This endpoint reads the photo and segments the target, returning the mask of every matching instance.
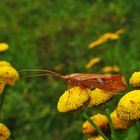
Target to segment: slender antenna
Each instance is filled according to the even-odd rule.
[[[58,73],[48,70],[41,69],[43,70],[39,69],[21,69],[23,70],[19,70],[19,72],[46,72],[52,75],[57,76],[63,78],[64,78],[64,76]]]
[[[47,74],[32,74],[34,75],[30,75],[23,78],[37,77],[46,76],[52,75],[50,76],[55,76],[59,77],[57,75]],[[63,79],[64,78],[60,77],[61,78]]]

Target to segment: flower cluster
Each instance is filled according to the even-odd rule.
[[[19,75],[15,68],[8,62],[6,61],[0,61],[0,96],[1,96],[0,100],[1,98],[0,103],[1,101],[0,105],[0,109],[2,109],[2,105],[4,102],[4,89],[6,86],[7,85],[14,85],[17,80],[19,80]],[[8,140],[11,134],[10,135],[10,131],[4,124],[0,123],[0,140]],[[4,51],[8,49],[8,45],[5,43],[0,43],[0,52]]]

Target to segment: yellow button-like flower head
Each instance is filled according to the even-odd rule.
[[[94,136],[87,139],[88,140],[104,140],[104,138],[102,136],[98,135],[99,136]]]
[[[98,113],[98,114],[92,116],[91,119],[100,129],[105,128],[107,127],[108,123],[107,117],[104,115]],[[87,121],[86,120],[83,124],[83,134],[95,134],[96,133],[96,129]]]
[[[115,129],[125,129],[130,127],[130,125],[131,127],[134,121],[130,120],[121,119],[117,116],[116,111],[115,109],[111,114],[111,116],[113,123]]]
[[[9,138],[11,134],[10,131],[4,124],[0,123],[0,140],[8,140],[8,138]]]
[[[114,96],[114,94],[106,91],[101,90],[97,88],[96,89],[91,91],[90,96],[90,98],[88,106],[90,107],[98,105],[103,103],[110,99]]]
[[[0,52],[6,51],[9,47],[8,44],[4,43],[0,43]]]
[[[0,68],[0,80],[4,81],[6,83],[4,84],[14,85],[17,80],[19,79],[19,75],[17,71],[12,67],[6,66],[4,66]]]
[[[88,89],[84,89],[80,87],[73,87],[64,92],[62,96],[59,99],[57,107],[60,112],[67,112],[75,110],[83,106],[83,104],[89,100],[89,93],[92,92]]]
[[[140,90],[136,90],[132,91],[124,95],[120,100],[117,107],[116,112],[119,118],[129,120],[140,119]]]
[[[7,66],[11,66],[11,64],[9,62],[5,61],[0,61],[0,67]]]
[[[140,72],[134,72],[131,77],[129,81],[131,85],[136,86],[140,86]]]

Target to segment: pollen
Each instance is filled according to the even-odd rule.
[[[107,117],[105,115],[101,114],[98,113],[98,114],[92,116],[91,119],[100,129],[105,128],[107,127],[108,123]],[[95,134],[96,133],[96,129],[87,121],[86,120],[83,124],[82,129],[83,127],[83,134]]]
[[[113,123],[115,129],[125,129],[130,127],[130,125],[131,127],[134,122],[135,121],[129,120],[121,119],[117,116],[116,111],[115,109],[111,114],[111,116]]]
[[[3,125],[5,124],[0,123],[0,140],[8,140],[8,138],[9,138],[11,134],[9,128],[8,130],[7,126]]]
[[[67,112],[75,110],[83,106],[85,102],[86,103],[89,99],[89,93],[92,92],[88,89],[84,89],[80,87],[76,86],[77,87],[73,87],[64,92],[62,96],[59,99],[57,106],[58,111],[61,112]]]
[[[90,99],[88,105],[88,107],[92,107],[103,103],[107,101],[113,97],[114,95],[114,94],[100,89],[96,88],[96,89],[91,91],[90,94]]]
[[[97,63],[98,63],[102,60],[101,59],[100,57],[94,57],[96,58],[92,58],[86,65],[86,68],[89,69]]]
[[[130,84],[134,86],[140,86],[140,72],[134,72],[131,77],[129,81]]]
[[[4,66],[0,68],[0,80],[4,81],[6,85],[7,84],[10,85],[14,85],[17,80],[19,79],[19,75],[17,71],[16,72],[16,68],[15,70],[12,66],[8,67],[10,66]]]
[[[140,119],[140,90],[134,90],[124,95],[120,100],[117,107],[116,112],[118,117],[122,119],[129,120],[131,120]]]
[[[87,139],[88,140],[103,140],[105,139],[101,136],[99,135],[97,136],[93,136]]]
[[[4,43],[0,43],[0,52],[6,51],[9,47],[8,44]]]

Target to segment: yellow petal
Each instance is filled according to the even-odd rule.
[[[129,120],[140,119],[140,90],[134,90],[124,95],[120,100],[117,107],[116,112],[119,118]]]
[[[140,72],[134,72],[131,77],[129,81],[130,84],[134,86],[140,86]]]
[[[96,89],[91,91],[90,95],[90,99],[88,105],[88,107],[90,107],[98,105],[103,103],[107,101],[113,97],[114,95],[115,94],[105,91],[101,90],[97,88]]]
[[[0,43],[0,52],[6,51],[9,47],[8,44],[4,43]]]
[[[62,96],[59,99],[57,106],[58,111],[63,112],[67,112],[75,110],[83,106],[83,104],[89,100],[89,93],[92,92],[88,89],[83,89],[80,87],[75,87],[71,88],[64,92]]]
[[[11,134],[9,128],[8,130],[7,126],[3,125],[5,124],[0,123],[0,140],[8,140]]]
[[[107,66],[103,67],[102,71],[105,73],[118,72],[120,71],[120,68],[117,66]]]
[[[92,58],[86,65],[87,70],[88,69],[95,65],[97,63],[101,61],[101,58],[99,57],[94,57],[96,58]]]

